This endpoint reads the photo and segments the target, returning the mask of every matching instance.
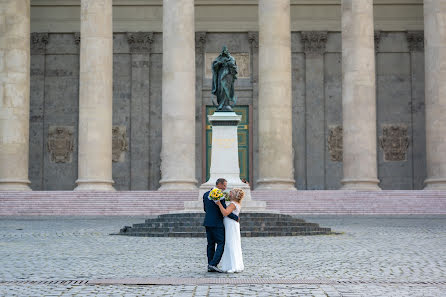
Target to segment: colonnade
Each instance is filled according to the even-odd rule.
[[[343,89],[342,100],[343,132],[343,189],[378,190],[376,143],[376,99],[373,0],[342,0],[342,49]],[[195,176],[195,66],[194,0],[164,0],[163,19],[162,122],[161,190],[195,189],[198,185]],[[259,171],[258,189],[295,189],[292,140],[290,0],[259,0]],[[81,0],[81,35],[79,121],[79,156],[77,190],[113,190],[112,171],[112,60],[113,54],[112,23],[112,0]],[[0,92],[0,190],[30,190],[28,176],[30,53],[30,0],[0,0]],[[446,189],[446,31],[443,24],[446,19],[446,0],[424,0],[426,86],[425,99],[426,105],[427,189]]]

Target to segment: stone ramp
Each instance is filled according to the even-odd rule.
[[[318,224],[305,222],[304,220],[295,218],[289,215],[273,213],[241,213],[240,218],[241,222],[240,231],[242,237],[256,237],[320,235],[332,234],[331,229],[320,227]],[[120,232],[112,235],[139,236],[140,237],[206,237],[205,229],[202,225],[204,218],[204,213],[178,213],[176,214],[169,214],[161,215],[156,218],[146,219],[144,223],[133,224],[132,227],[126,226],[120,230]]]
[[[90,215],[94,216],[111,215],[157,215],[180,211],[184,209],[184,202],[197,200],[198,191],[133,191],[99,192],[49,191],[35,191],[33,192],[0,192],[0,215],[6,216],[47,215],[70,215],[75,216]],[[424,215],[436,214],[446,215],[446,191],[382,191],[376,192],[342,191],[252,191],[253,200],[267,201],[267,210],[287,214],[328,214],[373,215],[409,215],[413,214]]]

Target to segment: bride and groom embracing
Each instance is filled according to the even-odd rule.
[[[207,241],[208,272],[224,272],[229,273],[240,272],[244,270],[243,260],[241,246],[240,226],[239,224],[240,204],[244,194],[243,190],[235,188],[229,192],[229,204],[226,206],[224,199],[215,201],[209,197],[211,191],[206,192],[203,196],[203,201],[205,214],[204,225],[206,229]],[[223,191],[227,188],[227,182],[225,179],[221,178],[216,181],[216,188]],[[217,267],[221,259],[221,269]]]

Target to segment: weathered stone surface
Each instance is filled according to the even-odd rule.
[[[42,105],[44,117],[42,123],[42,130],[41,139],[36,139],[39,143],[43,143],[45,150],[40,159],[35,161],[35,166],[42,169],[42,188],[48,190],[72,190],[75,186],[75,182],[78,175],[78,125],[79,103],[79,56],[70,54],[62,55],[53,54],[45,56],[44,100]],[[74,143],[71,158],[71,162],[61,163],[56,163],[52,161],[47,150],[47,145],[49,141],[50,128],[59,126],[66,127],[76,127],[70,130],[73,134]],[[50,37],[49,46],[53,39]]]
[[[394,157],[386,156],[386,150],[382,150],[383,144],[380,137],[384,136],[385,143],[386,147],[391,141],[384,133],[384,128],[388,131],[387,127],[397,124],[398,126],[407,127],[407,135],[409,140],[412,141],[412,116],[408,108],[411,102],[410,56],[408,53],[382,52],[377,55],[377,108],[378,130],[378,138],[381,143],[378,143],[378,168],[380,184],[383,189],[413,189],[413,175],[414,169],[412,163],[412,146],[409,146],[406,154],[405,161],[393,162]],[[423,170],[422,166],[419,170]]]

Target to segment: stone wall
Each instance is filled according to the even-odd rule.
[[[318,32],[292,32],[293,140],[295,155],[295,176],[297,189],[339,189],[342,176],[342,107],[341,36],[339,32]],[[113,176],[116,190],[156,190],[159,186],[160,175],[161,129],[161,99],[162,33],[114,33],[113,142]],[[32,190],[73,190],[77,177],[78,102],[79,92],[79,34],[33,33],[31,65],[30,169],[29,174]],[[424,70],[423,37],[419,32],[377,32],[375,37],[377,54],[377,113],[378,173],[382,189],[422,189],[425,176]],[[261,117],[258,113],[258,36],[257,32],[233,33],[207,33],[197,32],[196,37],[196,135],[197,139],[196,156],[196,179],[202,182],[202,128],[203,106],[211,104],[211,80],[206,71],[206,64],[225,44],[238,59],[242,72],[236,86],[239,104],[251,106],[253,113],[253,180],[257,180],[258,148],[257,124]]]

